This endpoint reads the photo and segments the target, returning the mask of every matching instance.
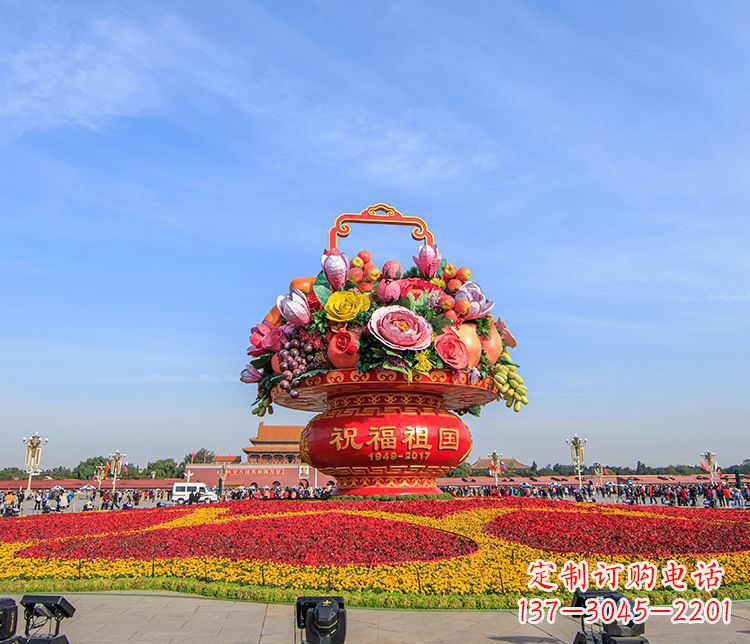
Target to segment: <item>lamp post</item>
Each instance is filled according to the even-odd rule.
[[[705,468],[709,473],[710,477],[710,482],[713,487],[714,484],[714,480],[718,467],[716,460],[716,454],[711,452],[708,450],[700,455],[703,461]]]
[[[228,467],[227,463],[222,463],[219,473],[219,497],[223,494],[225,487],[227,477]]]
[[[587,441],[587,439],[580,437],[575,433],[572,439],[566,439],[566,444],[570,444],[572,462],[577,472],[579,484],[579,490],[582,490],[582,470],[584,462],[584,446]]]
[[[37,431],[31,437],[22,437],[22,442],[26,445],[25,462],[25,470],[28,475],[27,494],[31,494],[32,484],[32,477],[40,474],[41,470],[39,468],[41,461],[42,446],[47,444],[49,439],[41,437]]]
[[[110,453],[108,457],[110,471],[113,477],[112,491],[115,492],[117,479],[120,474],[121,474],[123,466],[123,459],[127,456],[119,451],[117,449],[115,453]]]
[[[498,485],[498,472],[500,465],[501,459],[503,455],[493,450],[488,456],[492,465],[493,469],[495,487],[499,486]]]
[[[107,465],[103,463],[95,467],[94,478],[98,483],[98,488],[100,491],[102,482],[106,477],[107,475]]]
[[[602,487],[603,485],[603,481],[604,469],[599,463],[595,463],[594,466],[594,472],[595,474],[598,478],[599,482],[599,486]]]

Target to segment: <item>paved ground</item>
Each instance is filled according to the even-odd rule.
[[[291,644],[300,641],[293,622],[294,606],[241,603],[168,593],[97,593],[65,594],[78,611],[73,618],[64,621],[62,631],[69,637],[71,644],[102,644],[130,642],[141,644]],[[349,628],[346,643],[352,644],[572,644],[578,624],[568,618],[558,618],[557,624],[540,626],[519,625],[514,611],[405,611],[362,609],[348,609]],[[750,601],[734,603],[731,625],[674,626],[666,618],[653,618],[647,623],[646,634],[651,644],[750,644]]]

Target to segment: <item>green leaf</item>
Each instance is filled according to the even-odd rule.
[[[381,365],[385,369],[396,371],[402,373],[406,376],[409,383],[413,382],[412,381],[413,375],[411,370],[398,366],[396,366],[386,361]]]
[[[272,358],[272,354],[268,353],[260,356],[255,359],[250,361],[250,364],[257,369],[261,371],[270,367],[270,365]]]
[[[443,279],[442,278],[443,274],[443,270],[447,263],[447,259],[443,258],[440,263],[439,267],[436,273],[436,277]]]
[[[332,293],[331,289],[327,287],[322,285],[317,284],[313,286],[313,290],[315,294],[321,305],[321,306],[325,306]]]
[[[326,277],[324,272],[322,270],[316,277],[314,285],[324,286],[330,289],[331,286]]]
[[[473,406],[465,409],[466,413],[478,417],[480,416],[482,410],[482,406]]]
[[[406,308],[410,309],[410,310],[414,311],[416,303],[416,302],[415,298],[412,292],[407,293],[406,304]]]
[[[474,320],[475,325],[477,334],[480,338],[489,338],[491,330],[491,324],[489,316],[485,316],[485,317]]]
[[[431,310],[426,310],[423,316],[432,326],[435,331],[439,332],[452,324],[451,320],[441,313],[437,313]]]

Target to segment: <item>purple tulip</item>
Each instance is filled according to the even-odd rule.
[[[322,268],[326,278],[331,286],[333,290],[339,290],[343,288],[346,282],[349,268],[349,261],[347,256],[336,248],[324,251],[322,259]]]
[[[441,256],[436,245],[425,245],[421,246],[417,256],[413,258],[416,266],[422,275],[431,278],[435,276],[442,260]]]
[[[282,295],[277,298],[277,306],[286,320],[294,325],[303,326],[309,323],[311,319],[311,313],[308,301],[306,295],[301,291],[295,288],[291,288],[289,295]]]
[[[249,384],[258,382],[262,376],[261,372],[250,364],[248,364],[245,369],[241,373],[240,379],[243,383],[247,383]]]
[[[456,303],[462,300],[467,300],[470,304],[469,311],[463,316],[465,320],[470,320],[485,317],[494,306],[494,302],[487,300],[484,295],[479,285],[473,282],[465,282],[454,296]]]

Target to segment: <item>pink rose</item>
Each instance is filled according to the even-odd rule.
[[[466,346],[458,335],[451,328],[436,338],[435,349],[441,359],[445,365],[451,368],[459,370],[467,367],[469,362],[469,354]]]
[[[411,350],[415,351],[424,349],[430,346],[432,339],[432,327],[427,320],[408,309],[402,306],[392,305],[377,309],[372,315],[368,323],[368,330],[387,347],[398,350]]]

